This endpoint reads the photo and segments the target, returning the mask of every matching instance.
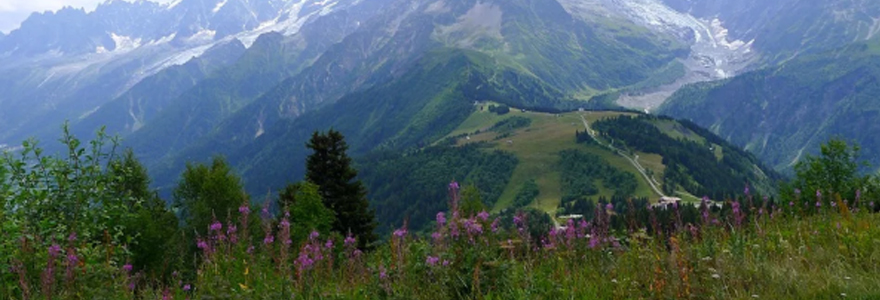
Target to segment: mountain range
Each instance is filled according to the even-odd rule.
[[[871,135],[847,129],[845,121],[874,124],[871,106],[875,35],[880,28],[880,6],[866,0],[803,1],[675,0],[438,0],[426,1],[404,0],[181,0],[169,3],[108,1],[90,12],[72,8],[34,14],[0,42],[0,147],[12,149],[26,137],[54,140],[64,119],[78,136],[88,136],[102,126],[123,139],[149,167],[156,186],[168,191],[187,162],[205,161],[214,155],[225,155],[245,178],[251,193],[264,193],[301,178],[306,149],[302,146],[313,131],[334,128],[347,135],[353,154],[360,156],[386,151],[406,153],[434,145],[468,122],[480,102],[488,101],[522,110],[555,113],[576,110],[637,110],[687,119],[752,152],[778,171],[784,171],[830,136],[840,135],[872,147]],[[864,154],[880,162],[871,150]]]

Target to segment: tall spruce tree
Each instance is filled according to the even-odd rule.
[[[366,189],[360,180],[356,180],[357,172],[351,165],[351,159],[346,153],[348,146],[342,134],[337,131],[331,129],[326,134],[315,132],[306,146],[314,151],[307,159],[306,164],[307,168],[306,177],[308,181],[317,185],[325,206],[335,213],[335,218],[332,229],[343,234],[351,233],[357,237],[361,247],[367,246],[376,240],[374,230],[376,226],[374,211],[369,208]]]

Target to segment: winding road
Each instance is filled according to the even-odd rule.
[[[590,128],[588,123],[583,114],[580,115],[586,130],[593,140],[600,145],[606,147],[613,152],[623,157],[628,160],[645,179],[656,194],[660,195],[662,197],[667,197],[657,186],[658,183],[654,182],[652,178],[646,174],[645,168],[637,161],[638,157],[632,158],[627,155],[621,150],[617,148],[612,145],[603,143],[602,141],[598,139],[595,132]]]

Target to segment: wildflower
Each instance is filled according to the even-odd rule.
[[[191,285],[189,284],[187,284],[183,286],[183,291],[187,292],[191,290]]]
[[[848,294],[844,293],[839,294],[842,296],[840,297],[847,297],[847,295]]]
[[[69,242],[73,242],[77,240],[77,236],[76,232],[73,232],[69,235],[68,240]]]
[[[399,238],[402,238],[406,236],[407,234],[407,229],[405,228],[399,228],[393,232],[393,235]]]
[[[443,260],[442,265],[443,266],[445,267],[449,265],[451,263],[447,260]]]
[[[759,296],[754,294],[750,296],[753,298],[759,298]]]
[[[440,260],[439,257],[429,256],[428,256],[426,260],[426,264],[430,266],[435,266],[439,261]]]
[[[816,196],[817,198],[821,198],[822,196],[822,194],[820,190],[817,190],[816,192]]]
[[[348,247],[352,246],[356,243],[356,239],[349,233],[349,234],[344,240],[344,246]]]
[[[817,201],[815,206],[817,207],[815,208],[821,208],[822,204],[821,206],[821,202]]]
[[[387,277],[387,271],[384,266],[380,266],[379,275],[380,280],[385,280]]]
[[[483,233],[482,225],[478,223],[471,219],[467,219],[464,223],[465,229],[470,235],[479,235]]]
[[[489,213],[484,210],[485,211],[482,211],[476,216],[480,219],[485,222],[486,221],[487,221],[489,217]]]
[[[203,250],[208,251],[206,250],[210,247],[209,246],[206,241],[205,241],[201,239],[197,239],[197,248]]]
[[[209,227],[209,230],[212,231],[219,231],[222,229],[222,225],[219,221],[215,220]]]
[[[792,207],[794,206],[794,202],[792,201],[790,201],[789,206]]]
[[[325,244],[325,248],[328,249],[333,249],[334,244],[332,239],[328,239],[326,243]]]
[[[274,236],[270,234],[267,234],[263,241],[264,244],[267,245],[272,244],[274,241]]]
[[[745,186],[744,193],[744,194],[748,196],[750,194],[750,190],[748,184]]]
[[[831,207],[837,207],[837,203],[832,201],[831,203]]]
[[[435,243],[439,243],[442,237],[442,234],[439,232],[433,232],[431,235],[432,238]]]
[[[316,231],[312,231],[309,237],[310,240],[314,240],[318,238],[320,235],[320,233]]]
[[[268,205],[264,205],[262,209],[261,210],[261,216],[264,220],[268,220],[272,218],[268,208]]]
[[[131,272],[133,268],[131,264],[125,264],[123,267],[123,269],[126,273]]]
[[[441,227],[445,225],[447,221],[444,213],[442,212],[438,212],[436,216],[436,219],[438,226],[442,226]]]
[[[240,206],[238,210],[240,214],[244,215],[245,216],[249,215],[250,211],[250,209],[248,205],[246,204],[242,204],[244,205]]]
[[[612,203],[608,203],[605,208],[606,208],[607,213],[608,212],[610,212],[614,211],[614,205]]]
[[[496,218],[491,224],[491,230],[493,233],[497,233],[498,229],[499,231],[500,218]]]
[[[289,228],[290,226],[290,224],[287,218],[285,218],[280,222],[280,226],[283,228]]]
[[[710,276],[714,279],[720,279],[720,275],[718,274],[713,274]]]

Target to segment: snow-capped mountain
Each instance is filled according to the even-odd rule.
[[[163,4],[142,0],[132,2],[121,0],[109,0],[90,12],[68,7],[55,12],[34,13],[9,35],[0,38],[0,96],[0,129],[0,141],[11,144],[28,137],[55,130],[64,119],[75,121],[86,117],[106,103],[121,95],[144,79],[170,67],[181,65],[217,46],[237,40],[248,49],[262,33],[277,32],[287,36],[296,35],[303,26],[335,11],[346,10],[364,1],[357,0],[180,0]]]

